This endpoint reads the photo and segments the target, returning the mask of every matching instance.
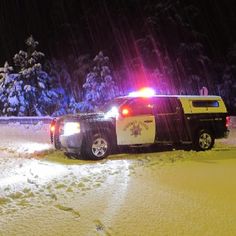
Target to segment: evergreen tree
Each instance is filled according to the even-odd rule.
[[[80,88],[82,85],[80,87],[81,82],[79,80],[79,75],[81,76],[79,73],[83,67],[82,63],[76,67],[75,64],[77,64],[77,60],[73,61],[70,62],[72,63],[66,63],[66,61],[64,61],[53,58],[52,60],[48,60],[45,64],[46,70],[50,77],[52,77],[54,81],[56,81],[57,84],[60,89],[60,91],[63,95],[63,98],[60,103],[60,107],[57,108],[53,114],[53,115],[57,116],[70,113],[75,113],[79,111],[78,104],[78,100],[79,102],[82,98],[82,89]],[[71,64],[70,66],[68,65]]]
[[[8,62],[5,62],[4,67],[0,68],[0,98],[1,110],[1,114],[6,115],[15,115],[24,111],[24,105],[25,103],[24,96],[22,96],[22,82],[18,73],[12,73],[13,69],[13,67],[9,66]]]
[[[84,83],[83,87],[85,90],[85,100],[82,104],[80,108],[84,111],[94,110],[99,106],[106,103],[117,95],[117,88],[113,80],[112,74],[111,70],[109,66],[109,58],[106,56],[104,56],[103,52],[99,52],[99,54],[93,59],[94,65],[91,71],[87,74],[86,78],[86,82]]]
[[[72,79],[69,73],[67,66],[63,61],[54,58],[50,60],[47,60],[45,64],[44,65],[46,71],[51,78],[55,87],[57,87],[57,92],[60,94],[59,99],[60,102],[57,103],[57,106],[54,111],[53,115],[56,116],[65,115],[63,114],[71,113],[69,108],[70,98],[70,93],[71,83]]]
[[[176,68],[178,68],[178,74],[181,78],[181,86],[183,91],[188,94],[199,94],[199,90],[204,86],[211,89],[211,93],[215,90],[211,80],[212,70],[211,66],[212,62],[209,57],[205,54],[203,44],[194,42],[196,43],[182,43],[179,45],[178,52],[175,62]]]
[[[1,94],[0,98],[3,108],[2,113],[5,115],[32,115],[48,115],[52,113],[56,107],[60,97],[60,91],[54,83],[53,78],[48,75],[42,68],[42,66],[40,62],[44,55],[43,53],[36,50],[38,43],[31,35],[26,41],[27,51],[20,50],[13,58],[15,66],[16,73],[12,73],[11,69],[6,62],[4,68],[1,68],[2,77],[0,86],[1,90]]]

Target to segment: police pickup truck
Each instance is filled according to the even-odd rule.
[[[68,115],[56,118],[51,124],[51,140],[56,149],[64,149],[67,153],[79,155],[89,159],[98,160],[106,157],[118,147],[131,146],[146,146],[154,144],[191,144],[194,149],[201,151],[209,150],[214,146],[215,139],[227,137],[229,132],[228,128],[229,124],[229,117],[222,98],[218,96],[161,96],[156,95],[152,96],[126,96],[116,98],[104,106],[99,112],[95,113]]]

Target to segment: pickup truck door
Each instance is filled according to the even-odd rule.
[[[146,144],[150,144],[154,143],[155,137],[155,117],[152,115],[143,115],[139,116],[134,116],[118,118],[116,121],[116,129],[117,141],[118,145],[127,145]]]
[[[148,98],[135,98],[128,102],[126,107],[129,112],[128,114],[119,116],[116,120],[116,129],[117,141],[118,145],[127,145],[150,144],[154,143],[156,134],[156,127],[155,118],[153,114],[153,107],[152,100]],[[119,109],[122,115],[122,108]]]

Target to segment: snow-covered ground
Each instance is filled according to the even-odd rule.
[[[21,124],[18,122],[14,122],[7,124],[0,124],[0,138],[1,136],[0,145],[0,150],[7,150],[19,155],[22,154],[25,156],[25,154],[29,156],[30,154],[37,153],[41,153],[44,151],[52,149],[50,142],[49,131],[49,124],[44,124],[43,122],[39,122],[36,124]]]
[[[11,235],[236,235],[236,181],[236,129],[232,127],[229,139],[219,140],[211,151],[201,152],[178,150],[166,150],[150,153],[122,154],[110,156],[105,160],[97,162],[69,159],[61,152],[53,150],[49,139],[49,126],[42,123],[35,125],[21,125],[13,123],[9,125],[0,125],[0,236]]]

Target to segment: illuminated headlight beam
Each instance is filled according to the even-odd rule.
[[[116,117],[119,115],[118,108],[117,107],[113,107],[105,114],[105,118],[107,119],[113,117],[115,118]]]
[[[67,136],[75,134],[80,133],[81,129],[80,131],[80,123],[78,122],[67,122],[66,124],[65,122],[64,129],[64,135]]]

